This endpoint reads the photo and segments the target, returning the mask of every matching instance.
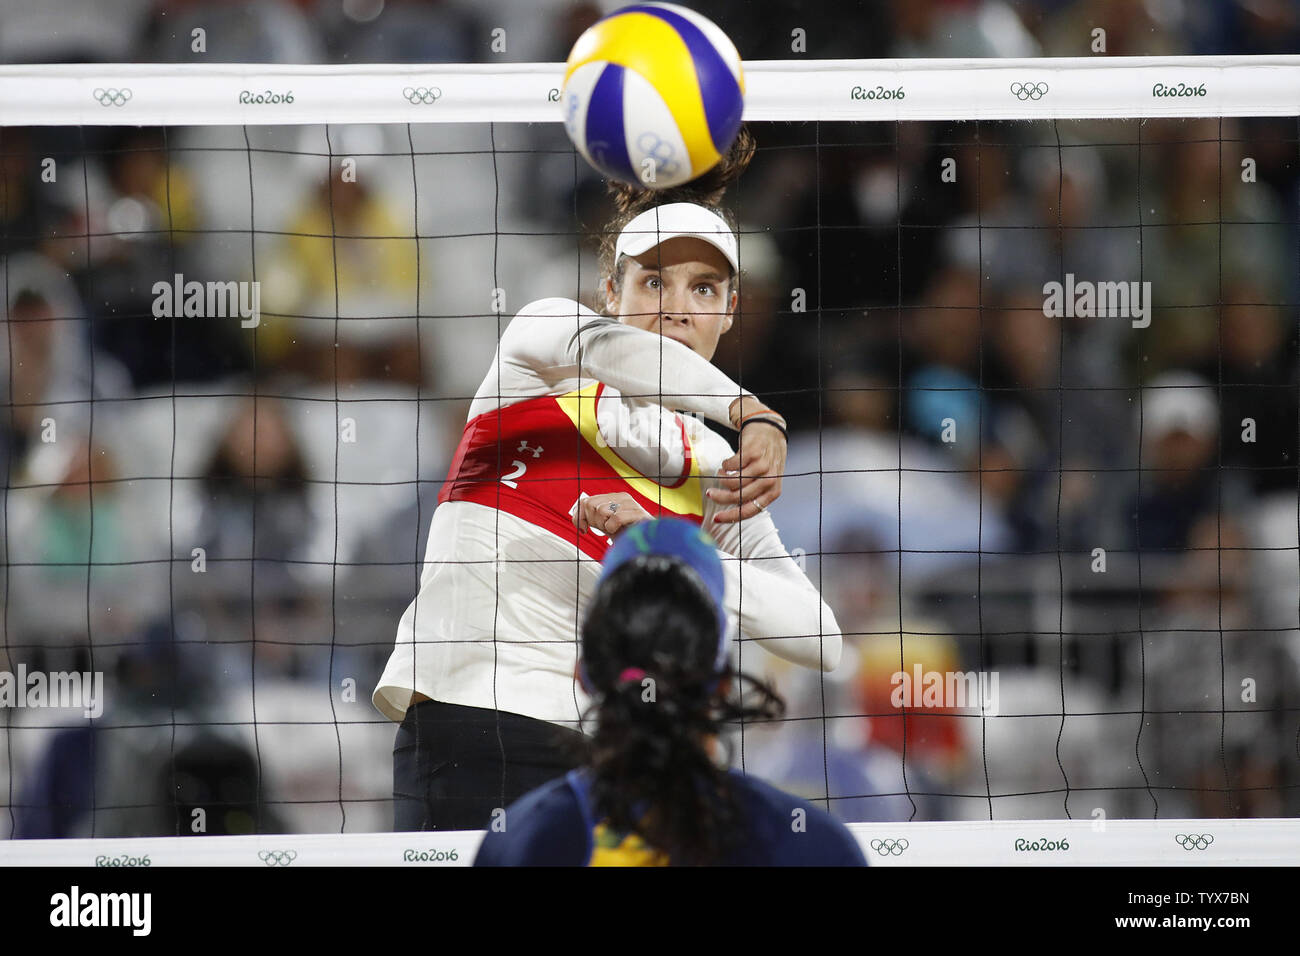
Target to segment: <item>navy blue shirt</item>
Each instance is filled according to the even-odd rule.
[[[530,866],[668,865],[673,861],[642,842],[638,835],[614,833],[592,812],[588,771],[576,770],[525,794],[505,811],[506,828],[500,832],[488,830],[473,865],[478,866]],[[845,826],[820,808],[757,779],[730,769],[729,774],[744,813],[745,837],[719,864],[735,866],[864,866],[868,864],[856,839]]]

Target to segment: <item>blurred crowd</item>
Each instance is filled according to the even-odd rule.
[[[1295,118],[1030,123],[756,124],[759,153],[730,199],[741,226],[742,312],[714,360],[791,421],[788,477],[772,515],[850,637],[844,666],[830,676],[799,674],[746,646],[741,666],[773,675],[790,703],[789,721],[738,735],[737,760],[851,820],[1161,816],[1279,816],[1300,814],[1300,566],[1297,456],[1300,439],[1300,127]],[[4,609],[0,669],[106,670],[109,708],[92,727],[57,712],[4,710],[7,746],[0,749],[0,836],[100,835],[191,832],[189,807],[222,805],[206,832],[386,830],[393,728],[368,703],[401,613],[415,591],[429,518],[474,392],[508,317],[531,299],[561,294],[595,304],[597,234],[612,213],[600,179],[574,154],[559,125],[412,127],[0,128],[0,281],[8,334],[1,337]],[[556,62],[610,3],[504,0],[47,0],[39,5],[0,0],[0,62]],[[825,5],[699,0],[748,58],[1090,56],[1094,27],[1106,29],[1106,55],[1300,52],[1300,10],[1285,0],[1150,3],[1109,0],[898,0]],[[997,672],[997,715],[966,707],[899,708],[890,701],[895,673]],[[160,315],[155,283],[260,282],[259,321]],[[1149,293],[1145,316],[1049,315],[1044,285],[1067,277]],[[206,30],[206,53],[191,50],[194,28]]]

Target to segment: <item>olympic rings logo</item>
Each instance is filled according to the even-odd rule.
[[[885,839],[873,839],[870,844],[871,849],[879,854],[886,855],[901,856],[903,852],[908,849],[909,844],[906,839],[896,839],[889,838]]]
[[[127,88],[96,88],[91,95],[97,100],[101,106],[108,107],[108,106],[123,107],[132,97],[132,91]]]
[[[1049,88],[1047,84],[1042,82],[1024,83],[1017,81],[1011,84],[1010,89],[1011,93],[1021,100],[1038,100],[1048,93]]]
[[[1204,850],[1215,841],[1212,834],[1177,834],[1175,837],[1176,842],[1186,851],[1197,850]]]
[[[413,105],[422,104],[432,104],[442,97],[442,90],[437,87],[421,87],[415,88],[407,87],[402,90],[402,95]]]
[[[650,158],[654,160],[656,171],[672,177],[678,172],[679,164],[674,161],[675,147],[652,131],[645,131],[640,134],[636,141],[636,146]]]
[[[293,850],[264,850],[258,852],[258,858],[268,866],[288,866],[296,859],[297,853]]]

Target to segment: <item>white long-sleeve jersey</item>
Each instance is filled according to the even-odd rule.
[[[808,667],[832,670],[841,656],[841,634],[833,614],[784,546],[767,512],[739,522],[715,524],[712,517],[723,509],[705,495],[733,448],[694,414],[726,424],[731,403],[746,392],[700,355],[674,340],[603,317],[572,300],[553,298],[532,303],[519,312],[503,333],[495,358],[470,407],[469,418],[432,519],[419,592],[400,620],[394,650],[372,697],[376,707],[394,722],[402,719],[414,692],[448,703],[506,711],[575,727],[588,701],[574,675],[581,622],[600,572],[600,558],[612,542],[595,528],[580,536],[571,520],[581,496],[628,492],[651,514],[679,515],[702,525],[717,541],[727,578],[726,604],[733,631],[770,652]]]

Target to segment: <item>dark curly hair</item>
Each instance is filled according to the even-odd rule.
[[[719,634],[716,606],[696,573],[680,559],[659,555],[642,555],[617,568],[598,588],[581,629],[584,676],[596,700],[586,716],[594,716],[597,726],[583,757],[593,776],[592,799],[597,816],[619,832],[635,832],[674,863],[699,865],[719,862],[743,838],[744,816],[729,773],[713,757],[710,749],[729,721],[777,719],[784,714],[784,703],[769,684],[728,669],[716,671]],[[649,680],[621,678],[628,668],[639,668]]]
[[[714,167],[696,179],[678,186],[660,190],[650,190],[612,179],[608,180],[608,187],[616,212],[600,236],[598,260],[602,282],[606,278],[612,279],[615,296],[620,293],[625,265],[616,260],[615,247],[620,233],[636,216],[656,206],[684,202],[705,206],[722,217],[733,231],[737,231],[737,222],[730,210],[721,205],[726,190],[747,169],[756,149],[755,140],[747,127],[742,126],[733,144]],[[739,277],[734,274],[729,281],[728,295],[737,290]],[[597,297],[603,309],[605,300],[602,295]]]

